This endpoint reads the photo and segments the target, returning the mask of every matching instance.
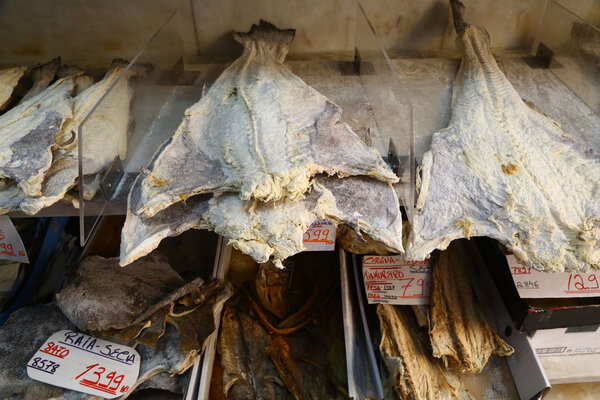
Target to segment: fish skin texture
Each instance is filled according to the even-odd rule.
[[[422,332],[410,307],[379,304],[376,309],[380,321],[382,336],[379,349],[382,357],[390,376],[384,384],[387,398],[396,398],[410,400],[466,400],[471,398],[456,375],[451,371],[444,367],[440,360],[434,358],[424,342]]]
[[[322,174],[344,176],[367,175],[389,183],[397,183],[397,178],[384,162],[377,151],[364,145],[348,125],[340,121],[341,109],[289,71],[283,64],[288,47],[294,36],[294,30],[280,30],[263,21],[248,33],[234,33],[234,38],[244,46],[243,54],[225,70],[203,97],[185,112],[185,118],[169,142],[157,156],[141,186],[140,203],[131,211],[142,217],[150,217],[173,204],[198,194],[210,192],[237,192],[242,200],[257,199],[263,201],[299,198],[310,188],[315,175]],[[194,174],[182,174],[182,171],[194,171]]]
[[[122,233],[121,246],[121,265],[125,265],[155,249],[163,238],[177,235],[189,229],[209,229],[229,239],[231,244],[260,263],[266,262],[272,257],[276,262],[303,251],[303,234],[316,219],[327,218],[338,224],[346,224],[359,231],[367,234],[392,252],[402,252],[402,219],[396,194],[391,184],[366,177],[352,177],[346,178],[322,177],[316,179],[312,190],[302,199],[274,202],[243,201],[235,194],[229,193],[211,198],[207,195],[194,196],[181,203],[175,204],[150,218],[142,218],[129,211]],[[130,207],[140,201],[136,187],[139,183],[139,177],[131,192],[128,203]]]
[[[59,80],[50,87],[29,100],[22,103],[0,116],[0,137],[4,144],[0,152],[0,177],[16,181],[25,194],[33,197],[41,195],[42,184],[45,173],[50,168],[52,161],[52,151],[55,146],[55,139],[64,126],[73,116],[73,100],[72,93],[75,89],[76,81],[75,77],[68,77]]]
[[[24,102],[45,90],[54,79],[61,65],[61,58],[58,57],[45,64],[33,68],[31,72],[33,83],[32,87],[27,92],[20,101],[20,103]]]
[[[527,106],[500,70],[489,48],[489,36],[484,29],[463,23],[458,42],[464,53],[453,89],[452,112],[449,126],[433,135],[430,151],[424,155],[421,170],[421,182],[413,228],[407,246],[407,258],[421,260],[435,249],[445,249],[453,239],[486,236],[502,242],[527,266],[546,271],[587,271],[600,268],[600,161],[588,158],[563,139],[567,136],[554,121]]]
[[[81,330],[90,330],[99,331],[111,328],[125,328],[134,322],[138,316],[157,303],[184,284],[183,279],[169,266],[168,262],[148,257],[141,259],[125,268],[119,267],[117,258],[105,258],[98,256],[85,257],[78,268],[76,278],[65,286],[56,296],[58,305],[66,316]]]
[[[457,242],[454,242],[435,259],[433,267],[433,277],[434,285],[432,293],[431,316],[431,326],[429,332],[433,354],[437,358],[441,358],[446,366],[450,364],[457,366],[463,371],[478,373],[482,371],[492,354],[507,356],[514,352],[513,348],[504,342],[497,333],[493,331],[486,321],[471,288],[466,267],[466,263],[470,262],[468,257],[459,246]]]
[[[14,90],[17,86],[20,80],[29,68],[27,67],[16,67],[12,68],[8,68],[0,70],[0,112],[4,111],[9,104],[11,100]]]

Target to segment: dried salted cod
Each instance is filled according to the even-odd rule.
[[[13,93],[19,82],[25,73],[29,68],[27,67],[16,67],[14,68],[8,68],[0,70],[0,112],[4,111],[8,106],[11,102],[12,97]]]
[[[105,258],[98,256],[91,256],[84,259],[81,263],[77,272],[77,277],[63,288],[56,296],[58,305],[66,316],[81,330],[90,330],[99,331],[111,328],[124,328],[129,326],[142,314],[168,296],[174,291],[184,285],[183,279],[171,268],[167,262],[155,259],[150,256],[139,260],[125,268],[119,267],[117,258]]]
[[[407,248],[407,258],[423,259],[434,249],[445,249],[453,239],[475,236],[488,236],[501,241],[527,266],[549,271],[575,270],[584,271],[600,267],[600,160],[587,158],[573,147],[573,140],[552,120],[527,106],[502,73],[490,51],[488,34],[483,28],[463,23],[462,3],[452,0],[456,28],[459,33],[459,44],[463,50],[463,58],[453,89],[452,114],[448,128],[433,134],[431,150],[424,155],[421,171],[422,180],[413,227]]]
[[[22,103],[35,96],[45,90],[55,78],[58,71],[61,65],[61,58],[58,57],[45,64],[33,68],[31,72],[33,83],[32,87],[27,92],[19,102]]]
[[[394,398],[393,392],[397,393],[398,398],[410,400],[442,400],[471,399],[456,375],[444,367],[440,361],[432,357],[430,350],[426,346],[418,325],[410,307],[402,306],[385,305],[379,304],[377,308],[382,334],[380,349],[381,354],[390,375],[386,388],[388,392],[385,398]]]
[[[0,150],[0,178],[14,180],[26,196],[41,196],[43,178],[52,163],[52,151],[55,146],[57,136],[65,124],[73,118],[73,95],[80,76],[71,76],[57,81],[50,87],[29,100],[18,105],[0,117],[0,138],[4,144]]]
[[[394,183],[398,179],[386,165],[377,151],[364,145],[348,125],[340,121],[341,109],[289,71],[283,64],[290,43],[294,36],[294,30],[280,30],[263,21],[259,26],[253,26],[249,33],[235,33],[234,38],[245,47],[242,56],[225,70],[202,99],[185,112],[185,118],[172,138],[158,155],[150,168],[151,173],[143,178],[139,194],[140,202],[130,211],[142,217],[150,217],[174,203],[184,200],[194,195],[209,192],[239,192],[241,199],[275,200],[295,198],[304,194],[311,185],[313,176],[322,173],[341,176],[368,175],[386,182]]]
[[[218,341],[218,351],[221,357],[221,363],[223,367],[223,392],[226,398],[231,400],[244,399],[283,399],[290,398],[279,377],[277,370],[265,352],[265,348],[270,342],[269,336],[259,323],[244,312],[226,304],[222,319],[222,326]]]
[[[189,229],[209,229],[229,239],[231,244],[243,252],[250,255],[258,262],[267,262],[271,256],[277,262],[303,250],[303,234],[311,223],[320,218],[328,218],[337,224],[346,224],[358,231],[366,233],[389,250],[396,253],[403,251],[401,240],[402,220],[396,193],[390,184],[365,177],[354,177],[342,179],[331,177],[316,178],[312,191],[303,198],[278,202],[242,201],[236,193],[210,198],[206,195],[194,196],[183,203],[175,204],[150,218],[142,218],[130,212],[140,201],[138,187],[139,179],[133,187],[128,201],[129,209],[121,240],[121,265],[125,265],[155,249],[163,238],[177,235]]]
[[[130,121],[130,105],[133,94],[129,81],[136,73],[129,71],[119,80],[124,68],[120,66],[111,69],[101,81],[88,87],[75,97],[73,118],[63,128],[57,139],[63,146],[53,151],[53,161],[43,180],[41,196],[31,197],[14,189],[0,194],[0,210],[8,211],[19,210],[32,215],[62,199],[70,189],[76,185],[79,172],[78,167],[77,130],[88,114],[112,84],[116,84],[109,94],[102,101],[86,121],[82,131],[82,141],[83,156],[82,160],[83,172],[86,176],[99,173],[107,167],[118,156],[122,159],[126,156],[127,146],[127,134]]]
[[[434,357],[442,358],[446,365],[451,364],[459,366],[462,370],[470,372],[481,372],[487,363],[489,358],[493,354],[504,356],[512,354],[514,350],[499,337],[490,327],[483,316],[469,283],[469,277],[465,264],[469,262],[468,257],[462,253],[462,250],[455,241],[444,251],[440,255],[434,265],[433,272],[434,286],[432,295],[431,316],[431,328],[429,334]]]

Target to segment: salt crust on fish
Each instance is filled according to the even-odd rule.
[[[150,217],[173,204],[195,195],[210,192],[237,192],[242,200],[258,199],[262,201],[299,198],[311,187],[315,175],[322,173],[341,176],[368,175],[389,183],[397,182],[397,178],[384,162],[377,151],[364,145],[353,131],[341,119],[341,109],[289,71],[283,63],[295,30],[281,30],[263,21],[248,33],[235,33],[234,38],[244,46],[243,54],[224,71],[201,100],[187,110],[183,121],[172,138],[156,157],[148,175],[144,177],[140,188],[140,202],[131,211],[141,217]]]
[[[453,239],[481,236],[493,237],[503,243],[527,266],[546,271],[587,271],[600,268],[600,162],[577,151],[573,139],[552,120],[526,105],[501,71],[490,51],[488,34],[483,28],[466,24],[462,19],[462,3],[452,1],[459,43],[464,53],[453,89],[452,112],[449,126],[433,135],[430,151],[424,155],[421,170],[421,182],[413,228],[407,247],[407,258],[424,259],[433,249],[445,249]]]
[[[368,177],[353,177],[341,179],[333,177],[316,178],[313,190],[302,199],[273,202],[242,201],[237,194],[230,193],[214,197],[203,195],[191,197],[184,203],[175,204],[150,218],[142,218],[129,211],[122,233],[120,265],[126,265],[156,248],[162,239],[180,234],[188,229],[210,229],[227,238],[232,245],[261,263],[273,258],[276,262],[304,250],[303,235],[312,222],[322,218],[328,218],[336,224],[345,224],[359,232],[365,233],[393,253],[402,253],[402,218],[396,193],[391,185]],[[140,200],[136,188],[137,182],[134,186],[127,205],[132,209]]]

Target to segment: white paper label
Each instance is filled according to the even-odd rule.
[[[332,251],[335,249],[336,229],[333,223],[328,220],[324,219],[313,222],[304,234],[303,239],[303,244],[306,251]]]
[[[29,361],[27,365],[27,373],[30,378],[53,385],[110,399],[118,397],[128,392],[137,380],[140,366],[140,357],[137,351],[130,347],[95,338],[85,334],[68,330],[64,330],[52,334]]]
[[[25,248],[19,235],[9,217],[5,216],[0,216],[0,259],[5,259],[25,263],[29,263]]]
[[[583,354],[600,353],[600,330],[598,326],[588,326],[564,328],[547,329],[537,330],[531,338],[531,345],[539,356],[547,356],[577,354]]]
[[[600,296],[600,273],[541,272],[525,266],[513,255],[507,255],[506,257],[517,290],[521,298],[553,298],[576,297],[596,297]]]
[[[432,270],[428,261],[417,261],[407,260],[402,256],[396,255],[394,256],[364,256],[362,266],[364,284],[369,304],[379,303],[405,305],[418,305],[429,304],[432,285]]]

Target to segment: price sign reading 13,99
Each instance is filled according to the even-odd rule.
[[[316,221],[310,225],[309,229],[304,234],[303,239],[303,243],[306,251],[332,251],[335,249],[336,229],[334,225],[331,221],[323,219]]]
[[[138,377],[140,365],[140,357],[136,350],[132,348],[92,337],[75,331],[65,330],[53,334],[32,357],[27,364],[27,373],[30,378],[53,385],[110,399],[126,394],[135,383]]]

